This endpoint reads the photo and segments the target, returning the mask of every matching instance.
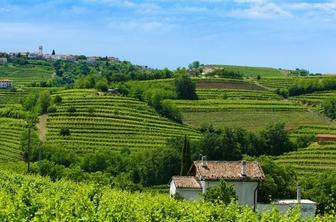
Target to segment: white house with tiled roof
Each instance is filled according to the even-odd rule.
[[[218,185],[221,180],[223,180],[234,187],[238,198],[238,202],[241,204],[254,206],[257,202],[257,192],[258,184],[266,178],[261,167],[257,162],[243,161],[207,161],[204,159],[200,161],[194,161],[192,166],[189,172],[189,176],[173,176],[170,183],[170,194],[175,195],[177,194],[186,199],[192,200],[201,198],[203,193],[210,187]]]
[[[11,88],[12,86],[12,81],[7,79],[0,79],[0,88]]]

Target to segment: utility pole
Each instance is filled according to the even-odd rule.
[[[30,149],[31,137],[30,139],[31,135],[31,129],[29,124],[28,129],[28,141],[26,153],[27,165],[27,170],[29,173],[30,169],[30,154],[29,156]]]

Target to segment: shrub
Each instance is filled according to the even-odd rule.
[[[62,97],[60,95],[56,95],[54,99],[54,103],[57,104],[63,103],[62,102]]]
[[[67,110],[69,113],[75,113],[76,112],[76,108],[75,107],[71,105],[71,106],[68,107]]]
[[[214,202],[220,202],[225,204],[229,204],[232,200],[237,200],[237,197],[234,189],[232,185],[228,185],[225,181],[221,180],[219,185],[215,187],[211,187],[207,189],[207,190],[204,194],[204,199],[205,201]]]
[[[70,130],[67,128],[61,128],[60,133],[61,136],[70,136]]]
[[[49,108],[48,106],[47,112],[50,113],[55,113],[57,110],[56,106],[50,106]]]
[[[325,115],[332,119],[336,119],[336,98],[330,98],[332,99],[325,100],[322,104],[323,111]]]

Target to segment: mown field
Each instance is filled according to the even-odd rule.
[[[287,153],[277,158],[276,162],[282,165],[292,167],[298,175],[302,176],[318,174],[336,170],[336,143],[332,143],[320,145],[316,143],[314,143],[307,148],[301,149],[297,151],[293,152]]]
[[[119,150],[124,148],[128,148],[132,150],[139,150],[154,149],[164,147],[168,138],[187,135],[192,139],[196,139],[200,136],[196,130],[173,122],[165,118],[161,117],[151,108],[145,103],[132,98],[106,94],[98,93],[94,90],[66,90],[53,94],[53,96],[60,95],[64,101],[57,107],[57,112],[49,114],[47,121],[47,130],[46,143],[57,146],[58,145],[81,152],[100,150]],[[70,136],[61,136],[59,131],[63,128],[70,129]],[[69,107],[74,107],[76,111],[71,113],[68,111]]]
[[[15,66],[11,64],[8,64],[4,65],[0,65],[0,79],[8,79],[12,80],[14,85],[17,87],[23,86],[24,85],[28,85],[34,82],[48,81],[52,76],[53,72],[53,68],[49,65],[38,65],[34,64],[22,65],[17,65]]]
[[[1,131],[0,136],[0,162],[15,161],[22,160],[22,151],[21,142],[26,123],[24,120],[8,118],[0,118],[0,127]]]

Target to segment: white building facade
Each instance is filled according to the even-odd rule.
[[[186,199],[191,200],[202,198],[202,193],[205,193],[207,189],[218,185],[221,180],[223,180],[234,187],[239,203],[245,205],[256,206],[257,200],[257,193],[258,183],[264,180],[265,176],[259,164],[255,162],[239,161],[194,161],[189,173],[190,176],[173,176],[170,185],[170,195],[178,195]]]
[[[12,86],[12,81],[10,80],[0,80],[0,88],[11,88]]]

